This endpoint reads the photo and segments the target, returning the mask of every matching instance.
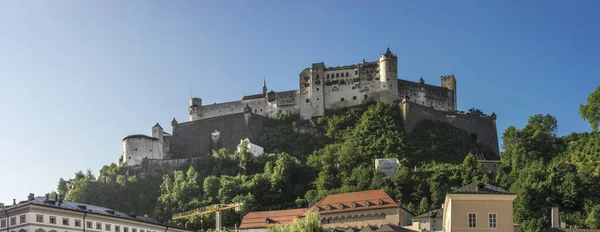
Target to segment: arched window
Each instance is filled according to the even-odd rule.
[[[340,222],[340,218],[336,216],[333,220],[333,223],[339,223]]]
[[[321,224],[326,224],[326,222],[327,222],[325,218],[324,218],[321,220]]]
[[[44,229],[40,228],[39,228],[34,231],[36,232],[46,232]]]
[[[366,220],[373,220],[373,216],[370,214],[369,214],[366,216]]]
[[[358,215],[354,215],[352,219],[352,221],[359,221],[359,216]]]
[[[366,220],[366,216],[363,214],[361,214],[359,218],[360,221],[362,221]]]
[[[328,224],[332,223],[333,220],[330,216],[327,220],[327,224]]]
[[[378,212],[377,214],[376,212],[373,216],[373,220],[377,220],[380,219],[379,216]]]
[[[343,216],[339,219],[341,220],[339,221],[343,223],[347,221],[346,217]]]

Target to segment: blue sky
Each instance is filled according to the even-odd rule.
[[[375,60],[389,46],[399,59],[399,78],[416,81],[421,77],[428,83],[439,85],[439,76],[454,73],[457,79],[459,108],[465,110],[475,106],[487,113],[495,112],[498,116],[497,126],[500,133],[512,124],[521,128],[534,113],[550,113],[558,118],[560,134],[589,131],[588,124],[579,118],[578,107],[600,82],[600,18],[598,1],[224,1],[66,1],[0,1],[0,124],[3,131],[0,135],[2,174],[0,178],[0,202],[11,203],[13,198],[23,200],[30,191],[40,195],[55,189],[59,177],[72,178],[75,171],[89,169],[97,172],[103,165],[118,161],[121,154],[123,136],[138,133],[150,134],[152,126],[158,121],[169,132],[172,117],[181,122],[187,120],[187,106],[191,88],[194,96],[203,98],[205,104],[241,99],[243,94],[260,93],[264,77],[269,88],[277,91],[297,89],[299,72],[313,63],[324,61],[327,66],[361,63],[362,59]]]

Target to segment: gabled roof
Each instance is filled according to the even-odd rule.
[[[484,183],[480,181],[479,181],[472,183],[459,188],[449,193],[454,194],[513,194],[508,191],[496,186]]]
[[[412,220],[419,219],[437,218],[441,218],[443,217],[443,213],[441,209],[435,209],[437,210],[432,210],[426,213],[412,218]]]
[[[317,212],[322,215],[323,214],[345,212],[375,209],[390,208],[401,208],[390,196],[380,189],[381,190],[373,190],[329,195],[316,204],[309,208],[306,212]],[[351,207],[354,202],[355,207]],[[380,200],[382,204],[378,204]],[[367,201],[369,205],[366,205]],[[340,209],[340,203],[342,206]]]
[[[125,137],[124,139],[123,137],[123,141],[129,139],[134,138],[138,138],[154,140],[158,140],[158,138],[153,137],[141,134],[133,134],[135,135],[130,135]]]
[[[385,225],[381,225],[381,227],[376,231],[379,232],[414,232],[416,231],[412,230],[391,224],[383,224]]]
[[[305,207],[300,209],[281,210],[265,211],[255,212],[251,212],[245,215],[242,219],[239,229],[245,229],[266,228],[271,225],[289,224],[295,219],[302,215],[307,209]],[[269,224],[267,224],[267,219],[269,219]]]
[[[364,227],[359,231],[362,232],[374,232],[378,231],[378,227],[376,226],[374,226],[368,225]]]

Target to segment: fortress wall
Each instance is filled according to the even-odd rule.
[[[422,105],[428,106],[432,106],[438,110],[454,110],[454,99],[453,92],[445,88],[437,86],[426,84],[422,84],[415,82],[403,80],[398,79],[398,94],[401,98],[406,95],[409,97],[409,101]]]
[[[400,104],[403,116],[404,126],[407,133],[412,132],[416,125],[421,121],[426,119],[440,121],[449,123],[456,127],[466,131],[471,134],[477,135],[478,142],[486,145],[492,149],[495,154],[499,155],[499,148],[497,132],[496,128],[495,117],[489,116],[483,116],[479,114],[459,114],[454,111],[448,111],[448,112],[436,110],[430,107],[422,106],[412,102],[404,102]]]
[[[242,104],[242,101],[234,101],[232,102],[221,103],[217,104],[207,105],[200,106],[201,117],[200,118],[202,119],[216,117],[231,114],[238,113],[242,113],[243,111],[243,107],[246,106]]]
[[[324,87],[324,104],[326,109],[334,109],[348,107],[363,104],[367,101],[372,92],[375,92],[376,85],[372,81],[368,82],[367,81],[355,82],[350,78],[340,78],[336,84],[326,85]],[[340,84],[340,80],[344,80],[344,82]],[[364,98],[366,94],[367,98]]]
[[[257,141],[262,134],[266,118],[256,114],[250,114],[247,126],[244,113],[236,113],[215,118],[211,118],[193,121],[178,124],[173,127],[173,134],[169,140],[170,157],[175,158],[184,158],[207,155],[214,149],[226,148],[232,151],[236,150],[240,140],[248,138],[252,141]],[[220,132],[220,138],[217,143],[213,142],[212,134],[215,130]]]

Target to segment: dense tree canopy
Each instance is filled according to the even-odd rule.
[[[417,215],[440,207],[447,192],[477,180],[496,184],[517,194],[514,206],[515,222],[521,224],[524,231],[540,231],[549,225],[549,211],[552,206],[561,206],[561,217],[569,224],[582,228],[600,228],[600,133],[575,133],[561,137],[557,136],[557,119],[550,115],[533,115],[524,128],[508,127],[502,135],[504,153],[500,158],[502,162],[496,176],[484,173],[477,161],[477,153],[488,159],[499,159],[489,149],[473,140],[469,134],[446,123],[426,120],[419,123],[413,133],[405,134],[398,105],[378,103],[329,112],[315,121],[302,121],[295,115],[283,115],[269,122],[260,140],[264,144],[266,153],[255,157],[243,149],[239,152],[231,152],[223,149],[213,151],[211,155],[203,156],[190,166],[159,178],[118,167],[114,164],[103,167],[97,179],[90,171],[76,173],[73,179],[59,181],[57,192],[70,200],[100,205],[135,214],[148,214],[166,221],[175,213],[217,203],[245,203],[240,212],[228,211],[222,213],[223,225],[230,227],[240,223],[242,215],[250,211],[306,207],[309,202],[317,202],[328,194],[376,189],[382,189]],[[398,158],[400,166],[394,176],[388,176],[373,167],[376,158]],[[175,222],[194,229],[214,227],[214,215],[207,215],[198,218],[180,219]],[[303,231],[307,228],[319,228],[316,223],[307,218],[289,226],[272,228],[271,231]]]
[[[587,97],[587,104],[580,106],[579,112],[582,118],[590,123],[593,132],[597,132],[600,121],[600,85]]]

